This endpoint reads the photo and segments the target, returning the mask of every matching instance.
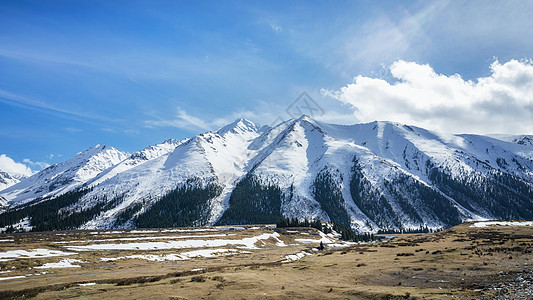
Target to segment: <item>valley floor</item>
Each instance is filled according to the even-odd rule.
[[[55,299],[60,298],[109,299],[114,298],[137,299],[292,299],[296,298],[315,299],[319,298],[342,299],[473,299],[531,299],[533,295],[533,226],[494,225],[474,227],[472,223],[466,223],[438,233],[402,235],[386,242],[362,244],[344,243],[310,228],[275,228],[260,226],[144,230],[77,231],[7,234],[0,235],[0,299],[16,298]],[[326,245],[326,250],[318,251],[320,240]]]

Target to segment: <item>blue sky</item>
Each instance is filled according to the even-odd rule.
[[[124,151],[133,152],[169,138],[183,138],[224,125],[241,116],[262,124],[289,118],[285,110],[303,91],[307,92],[326,113],[318,118],[332,123],[354,123],[375,119],[390,119],[442,129],[438,124],[449,122],[444,113],[420,119],[424,110],[409,111],[400,116],[377,110],[365,110],[363,101],[376,101],[370,88],[385,82],[392,86],[391,93],[378,96],[385,100],[400,87],[394,84],[417,85],[423,80],[408,79],[409,74],[421,74],[424,79],[436,77],[430,72],[415,72],[422,66],[428,66],[442,81],[459,76],[463,82],[446,88],[462,90],[486,79],[494,79],[492,85],[475,86],[472,93],[487,93],[494,96],[503,83],[495,79],[496,75],[517,72],[512,84],[503,86],[527,94],[523,86],[529,86],[533,45],[533,3],[527,1],[191,1],[2,1],[0,7],[0,153],[37,170],[44,165],[60,162],[95,144],[106,144]],[[473,127],[458,120],[458,130],[482,133],[484,120],[490,120],[495,110],[483,109],[502,99],[490,98],[456,108],[483,110]],[[497,120],[503,124],[514,115],[521,124],[531,122],[527,114],[516,117],[516,111],[533,112],[533,100],[526,95],[512,100],[516,108]],[[421,94],[439,96],[438,82],[429,87],[424,84],[414,89],[412,99]],[[494,127],[489,130],[496,132],[533,134],[531,127]],[[391,99],[398,107],[418,105],[402,99]],[[471,98],[467,91],[457,97]],[[371,85],[362,86],[364,79]],[[514,59],[518,64],[506,64]]]

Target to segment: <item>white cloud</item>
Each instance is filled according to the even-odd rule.
[[[78,128],[72,127],[66,127],[65,130],[70,133],[78,133],[83,132],[83,130]]]
[[[340,101],[353,107],[355,116],[361,122],[370,122],[376,120],[394,121],[445,132],[468,133],[500,133],[533,134],[533,62],[512,60],[503,64],[496,60],[490,66],[492,75],[466,81],[458,74],[448,76],[436,73],[431,66],[398,60],[389,67],[391,75],[396,82],[391,83],[382,79],[359,76],[355,77],[354,82],[343,87],[338,92],[323,91],[324,94],[332,96]]]
[[[258,124],[263,125],[268,125],[279,119],[285,120],[291,117],[285,112],[286,107],[278,104],[262,101],[257,101],[257,107],[253,110],[240,110],[222,116],[212,117],[196,116],[178,107],[178,113],[174,118],[168,119],[163,118],[154,114],[151,114],[152,120],[144,121],[147,128],[168,127],[176,127],[193,133],[197,133],[200,131],[209,131],[218,129],[240,118],[245,118]]]
[[[269,22],[269,26],[270,25],[272,30],[276,33],[278,33],[283,31],[283,28],[281,26],[274,22]]]
[[[167,120],[159,119],[161,120],[151,120],[145,121],[146,125],[151,128],[156,127],[174,127],[190,131],[197,131],[198,129],[203,130],[211,130],[211,125],[200,118],[190,115],[186,111],[182,109],[178,109],[177,115],[175,119]]]
[[[23,163],[24,163],[32,167],[32,169],[35,169],[40,170],[45,168],[51,165],[45,162],[34,162],[27,158],[25,158],[24,160],[23,158]]]
[[[16,162],[12,159],[4,154],[0,154],[0,170],[6,172],[11,175],[14,175],[15,177],[22,176],[31,176],[33,173],[31,169],[26,165],[22,163],[18,163]]]
[[[137,135],[141,132],[139,130],[133,129],[127,129],[123,131],[125,134],[130,135]]]
[[[90,124],[95,124],[95,120],[101,121],[114,122],[117,120],[115,119],[107,118],[102,116],[70,110],[59,105],[50,104],[50,101],[44,101],[23,95],[0,89],[0,102],[6,104],[15,106],[46,113],[54,116],[58,116],[66,119],[79,121]],[[70,128],[76,130],[70,132],[79,132],[80,129]],[[69,127],[65,130],[69,131]],[[1,50],[0,55],[1,57]]]

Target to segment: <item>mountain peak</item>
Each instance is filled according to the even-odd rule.
[[[101,144],[97,144],[93,146],[88,148],[83,151],[78,153],[78,154],[91,153],[97,153],[103,150],[108,149],[113,149],[115,148],[111,147]]]
[[[301,115],[301,116],[297,118],[297,120],[304,121],[312,121],[312,120],[308,115],[304,114]]]
[[[50,167],[0,192],[0,209],[4,198],[11,207],[21,207],[38,198],[46,199],[87,187],[92,188],[73,205],[60,210],[74,213],[95,210],[93,219],[77,228],[99,228],[147,226],[204,225],[208,224],[273,222],[282,217],[334,221],[360,231],[375,231],[379,229],[438,228],[477,218],[532,218],[533,210],[528,200],[532,198],[533,171],[532,150],[527,144],[530,136],[508,136],[507,142],[482,136],[434,133],[421,128],[393,122],[381,121],[351,125],[328,124],[304,115],[284,121],[273,127],[262,127],[246,119],[239,119],[217,130],[200,134],[184,141],[170,140],[146,148],[126,158],[126,154],[106,145],[95,145],[67,161]],[[195,201],[193,206],[202,207],[201,215],[191,215],[190,206],[167,212],[165,201],[175,201],[164,195],[173,192]],[[119,204],[111,208],[95,205],[106,199],[115,199]],[[490,202],[485,198],[488,189],[496,196]],[[159,221],[162,214],[169,214],[169,219],[156,224],[153,220]]]
[[[239,118],[233,122],[221,128],[216,131],[218,134],[223,135],[227,134],[229,132],[237,133],[248,132],[254,132],[260,129],[261,127],[260,125],[248,120],[243,118]]]
[[[98,144],[79,153],[67,161],[52,165],[2,191],[7,193],[4,197],[11,203],[21,204],[39,197],[50,197],[64,193],[80,186],[106,169],[112,167],[128,157],[129,154],[118,150],[113,147]]]
[[[171,138],[169,139],[167,139],[162,142],[162,144],[179,144],[180,142],[180,140]]]

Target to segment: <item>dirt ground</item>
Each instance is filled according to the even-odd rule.
[[[20,257],[0,263],[0,299],[18,298],[55,299],[61,298],[99,299],[103,298],[150,299],[413,299],[531,299],[532,275],[533,226],[489,226],[482,228],[471,227],[471,223],[466,223],[438,233],[401,235],[387,242],[343,245],[332,239],[324,251],[317,251],[316,247],[324,236],[310,228],[275,229],[267,227],[248,227],[244,230],[231,230],[174,232],[102,231],[97,233],[84,231],[12,234],[0,236],[0,252],[41,248],[77,253],[66,256],[37,258]],[[177,240],[242,239],[276,233],[279,237],[259,240],[253,250],[237,243],[223,246],[233,254],[173,261],[152,261],[141,258],[124,258],[108,261],[101,259],[151,254],[159,257],[198,249],[131,250],[104,250],[74,251],[71,245],[79,246],[101,244],[139,242],[138,238],[150,242]],[[80,267],[43,269],[38,267],[50,262],[56,262],[66,258],[81,260]],[[294,261],[286,256],[302,252],[309,253]],[[13,279],[2,280],[2,276]]]

